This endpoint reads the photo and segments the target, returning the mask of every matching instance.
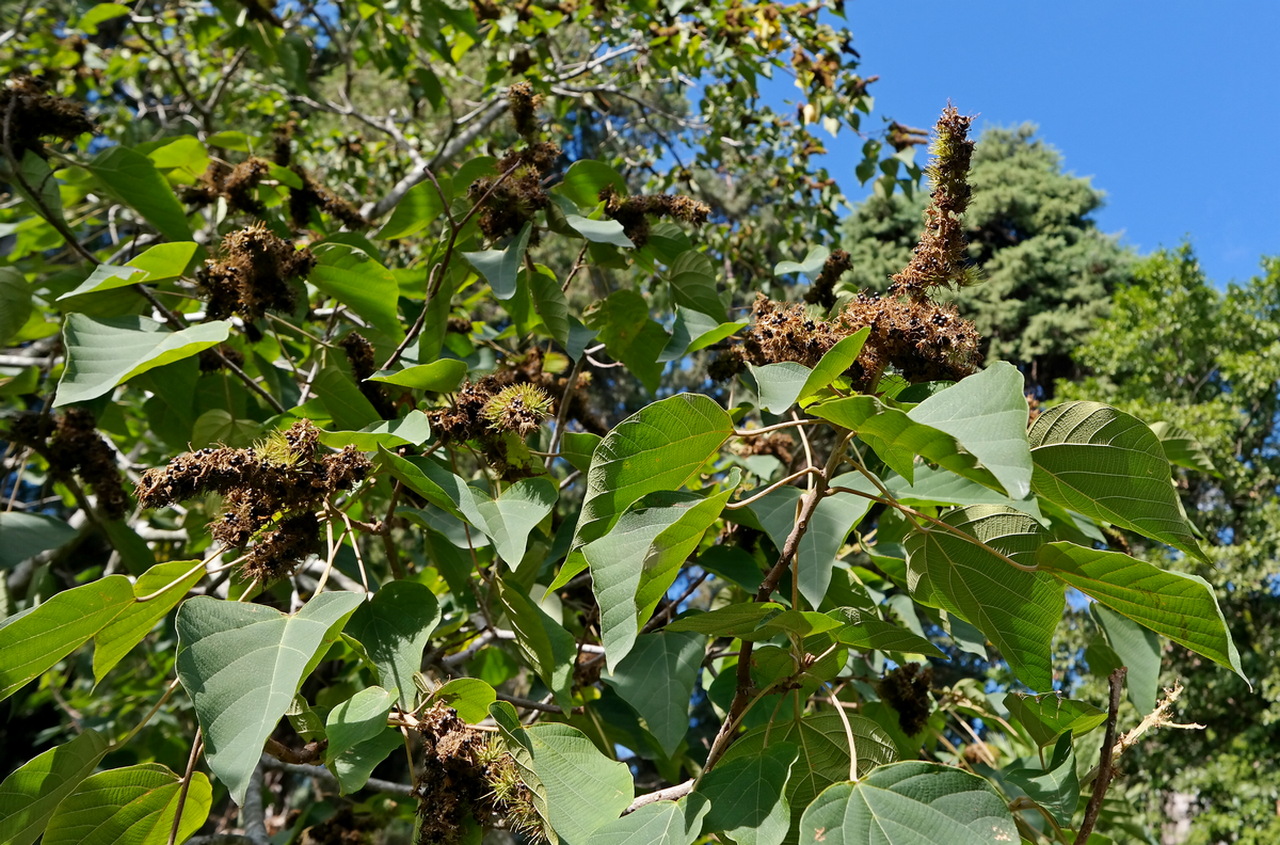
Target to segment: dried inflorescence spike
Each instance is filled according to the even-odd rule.
[[[9,422],[7,437],[15,444],[33,449],[47,460],[54,477],[65,479],[77,476],[97,498],[97,507],[108,519],[120,519],[127,513],[129,501],[117,463],[115,452],[97,430],[94,417],[86,409],[71,408],[59,415],[49,415],[36,412],[23,412]]]
[[[818,277],[812,284],[804,297],[805,302],[817,304],[826,309],[833,307],[836,301],[835,286],[841,276],[852,267],[852,260],[850,255],[847,251],[840,249],[835,249],[828,256]]]
[[[552,172],[561,154],[560,148],[551,142],[531,142],[525,148],[508,153],[495,165],[499,176],[478,179],[468,188],[468,194],[482,209],[477,222],[481,230],[491,240],[519,232],[526,222],[531,221],[536,213],[551,202],[543,183],[544,178]]]
[[[351,445],[336,453],[319,454],[318,431],[308,420],[301,420],[285,431],[273,433],[250,449],[207,448],[176,456],[166,467],[148,470],[138,483],[137,494],[140,505],[150,508],[187,500],[208,492],[223,495],[222,515],[209,526],[213,538],[230,547],[243,547],[255,541],[243,564],[246,575],[267,582],[287,575],[295,565],[318,548],[319,521],[314,514],[327,496],[352,487],[366,476],[372,464]]]
[[[260,216],[266,209],[256,196],[256,188],[269,172],[270,164],[261,158],[251,157],[234,166],[222,161],[211,161],[196,185],[186,188],[182,194],[182,199],[189,204],[198,207],[212,203],[220,197],[224,198],[232,209]]]
[[[531,85],[527,82],[520,82],[511,86],[508,92],[508,102],[512,119],[516,129],[520,136],[531,143],[535,142],[539,127],[536,118],[536,112],[542,101],[542,96],[534,93]]]
[[[307,276],[315,264],[314,255],[307,249],[297,250],[293,244],[277,237],[260,222],[246,228],[228,233],[222,243],[223,259],[206,261],[197,273],[199,288],[208,299],[207,314],[210,319],[224,319],[236,313],[248,321],[260,319],[268,310],[291,312],[296,302],[296,291],[289,281]]]
[[[28,75],[15,75],[4,82],[0,89],[0,122],[7,127],[7,139],[14,157],[19,158],[28,150],[43,158],[47,156],[41,139],[51,137],[70,141],[82,134],[94,131],[95,125],[88,117],[83,106],[71,100],[47,93],[43,81]]]
[[[919,299],[927,297],[929,290],[940,286],[959,287],[972,283],[976,277],[967,259],[966,242],[960,218],[967,207],[971,192],[967,176],[975,143],[967,138],[972,117],[960,115],[954,107],[948,105],[935,127],[935,137],[932,148],[933,160],[927,170],[933,187],[930,204],[926,211],[924,232],[907,267],[893,277],[889,292]]]
[[[397,411],[380,383],[366,381],[376,371],[376,361],[374,347],[364,336],[353,330],[343,338],[339,345],[343,349],[352,368],[354,378],[361,392],[383,419],[394,419]]]
[[[670,194],[648,196],[620,197],[611,185],[600,191],[599,198],[605,202],[604,210],[607,215],[621,224],[625,234],[637,248],[647,243],[651,217],[669,217],[695,225],[701,225],[709,219],[710,206],[687,196]]]
[[[370,223],[353,204],[341,198],[318,182],[308,171],[295,164],[289,169],[302,181],[302,188],[291,188],[289,196],[290,219],[295,229],[303,229],[309,225],[312,209],[318,209],[342,222],[349,229],[355,230],[368,227]]]
[[[877,685],[877,690],[883,699],[897,711],[900,727],[907,736],[913,736],[925,728],[932,710],[932,700],[930,696],[930,686],[932,682],[932,667],[926,664],[923,668],[917,663],[909,663],[887,673]]]

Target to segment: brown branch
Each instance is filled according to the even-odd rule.
[[[1100,754],[1097,778],[1080,827],[1073,845],[1084,845],[1089,838],[1101,809],[1101,805],[1114,772],[1113,767],[1113,753],[1116,741],[1118,713],[1123,686],[1127,671],[1127,667],[1118,667],[1109,676],[1110,700],[1104,742]]]

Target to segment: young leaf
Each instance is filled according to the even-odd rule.
[[[402,738],[399,732],[387,724],[387,717],[396,700],[396,690],[389,691],[376,686],[364,689],[331,710],[326,721],[326,736],[329,743],[325,751],[325,764],[339,781],[341,794],[349,794],[362,788],[368,780],[374,768],[385,759],[390,752],[402,745]]]
[[[150,248],[122,266],[104,264],[98,265],[87,279],[75,289],[58,297],[58,301],[88,293],[113,289],[139,283],[151,283],[181,277],[198,249],[198,243],[187,241],[174,243],[162,243]]]
[[[689,730],[689,703],[704,655],[705,637],[689,633],[657,632],[638,636],[632,649],[605,680],[639,715],[642,723],[655,738],[666,755],[672,756]]]
[[[1020,842],[1020,835],[1005,803],[986,780],[959,769],[938,764],[912,761],[882,767],[857,783],[839,783],[827,789],[805,809],[800,826],[800,842],[833,845],[860,845],[873,841],[886,845],[988,845],[993,842]]]
[[[62,800],[73,791],[83,779],[91,774],[107,751],[108,743],[101,735],[90,729],[80,734],[65,744],[49,749],[12,772],[0,785],[0,839],[6,845],[30,845],[43,833],[49,820]]]
[[[565,216],[565,222],[569,228],[581,235],[589,242],[606,244],[626,248],[634,248],[634,244],[624,233],[622,224],[612,219],[596,220],[567,212]]]
[[[410,367],[396,371],[382,371],[368,377],[368,381],[384,383],[420,390],[445,393],[454,391],[461,383],[467,372],[466,362],[454,359],[440,359],[430,363]]]
[[[580,550],[582,546],[605,535],[627,507],[651,492],[678,489],[691,479],[733,432],[732,420],[719,404],[708,397],[696,394],[681,394],[655,402],[619,423],[601,442],[594,453],[587,481],[587,490],[569,556],[550,589],[559,588],[588,565]]]
[[[1056,578],[1090,596],[1102,604],[1142,625],[1235,672],[1244,679],[1237,650],[1211,587],[1204,579],[1191,575],[1166,571],[1122,553],[1091,549],[1064,542],[1046,544],[1037,555],[1038,564]]]
[[[1036,493],[1068,509],[1128,529],[1207,561],[1180,507],[1172,484],[1169,462],[1159,440],[1143,422],[1128,414],[1096,402],[1070,402],[1047,410],[1038,417],[1029,434],[1035,466],[1033,485]]]
[[[791,827],[791,809],[783,793],[799,750],[797,746],[788,742],[777,742],[762,750],[758,755],[744,756],[717,765],[699,780],[694,793],[706,796],[711,801],[711,810],[703,824],[707,831],[721,832],[736,845],[781,845]]]
[[[1003,558],[1029,565],[1033,564],[1035,552],[1046,539],[1043,529],[1029,515],[997,506],[973,506],[951,512],[942,519],[979,542],[971,542],[941,528],[932,527],[912,533],[906,540],[909,582],[913,595],[933,601],[980,629],[995,644],[1019,678],[1034,690],[1052,689],[1052,666],[1050,658],[1052,638],[1065,606],[1064,592],[1049,575],[1019,569]]]
[[[488,715],[490,706],[496,699],[496,692],[490,684],[476,678],[462,677],[451,680],[437,688],[432,694],[432,700],[442,702],[454,709],[462,720],[471,723],[482,722]]]
[[[294,615],[284,615],[272,608],[199,596],[187,601],[179,608],[176,625],[179,639],[176,666],[178,677],[193,702],[205,739],[205,753],[210,769],[227,786],[237,804],[243,805],[245,793],[265,742],[288,707],[312,663],[338,635],[330,631],[339,627],[365,599],[361,593],[327,592],[315,596]]]
[[[370,600],[357,608],[344,628],[346,634],[361,642],[373,663],[379,681],[385,688],[399,690],[399,704],[404,710],[412,709],[414,689],[413,675],[421,668],[422,656],[431,635],[441,619],[441,612],[434,593],[426,586],[413,581],[397,580],[383,585]]]
[[[774,268],[774,276],[781,276],[800,273],[806,276],[810,282],[816,281],[830,253],[829,248],[821,244],[811,247],[804,260],[800,262],[785,260],[777,263]]]
[[[67,352],[67,365],[59,382],[55,407],[94,399],[138,374],[196,354],[229,338],[230,323],[224,321],[207,322],[175,332],[166,331],[161,324],[141,316],[122,317],[99,321],[76,313],[67,315],[64,331],[64,340]]]
[[[196,771],[183,797],[182,780],[165,766],[157,763],[144,763],[99,773],[85,779],[58,806],[46,829],[41,845],[164,845],[168,842],[175,816],[181,810],[177,841],[181,842],[198,830],[207,819],[212,802],[212,788],[207,776]]]
[[[5,657],[0,663],[0,700],[7,698],[27,683],[53,666],[100,631],[132,604],[135,595],[129,579],[121,575],[113,575],[57,594],[30,610],[11,616],[0,623],[0,653]]]

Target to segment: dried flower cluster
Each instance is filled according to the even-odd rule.
[[[508,102],[511,116],[517,132],[523,138],[531,143],[536,142],[536,137],[539,127],[536,117],[536,112],[542,101],[542,96],[534,93],[531,85],[527,82],[520,82],[511,86],[508,92]]]
[[[261,158],[251,157],[234,166],[219,160],[211,161],[196,185],[187,187],[182,194],[183,201],[196,207],[207,205],[222,197],[231,209],[260,216],[266,209],[256,196],[256,188],[269,172],[269,163]]]
[[[290,281],[307,275],[315,265],[315,258],[308,249],[298,250],[290,243],[277,237],[262,224],[258,223],[225,235],[222,243],[223,259],[206,261],[196,274],[200,289],[208,301],[207,312],[209,319],[223,319],[236,313],[247,321],[259,320],[268,310],[291,312],[298,297]]]
[[[669,217],[695,225],[701,225],[708,220],[710,209],[708,205],[684,195],[664,195],[620,197],[610,185],[600,192],[600,199],[605,202],[604,210],[607,215],[621,224],[625,234],[638,248],[647,242],[651,217]]]
[[[836,301],[835,286],[841,276],[852,267],[852,259],[847,251],[840,249],[835,249],[828,256],[818,277],[812,284],[804,297],[806,302],[819,305],[826,310],[833,307]]]
[[[92,415],[87,410],[72,408],[59,415],[53,416],[36,412],[23,412],[9,422],[8,438],[14,443],[34,450],[45,458],[55,478],[68,479],[77,475],[96,497],[99,511],[109,519],[119,519],[125,515],[129,502],[117,464],[115,453],[98,432]]]
[[[150,508],[187,500],[208,492],[223,494],[222,516],[210,525],[212,537],[230,547],[243,547],[255,541],[243,564],[244,575],[267,583],[288,575],[297,564],[318,549],[320,523],[315,514],[325,497],[349,488],[365,477],[372,464],[350,445],[340,452],[318,455],[318,431],[308,420],[301,420],[284,432],[270,436],[252,449],[208,448],[179,455],[165,467],[148,470],[139,481],[137,494],[140,505]]]
[[[551,201],[542,181],[554,168],[561,154],[560,148],[552,142],[533,142],[521,149],[509,152],[496,165],[497,176],[478,179],[469,187],[468,196],[482,208],[477,222],[482,232],[491,239],[497,239],[517,232]]]
[[[460,841],[471,820],[487,827],[502,826],[528,837],[527,841],[541,841],[541,823],[532,801],[532,792],[522,780],[513,760],[499,742],[463,722],[453,709],[439,703],[424,714],[418,728],[423,738],[424,754],[416,778],[414,794],[419,803],[419,841],[448,845]]]
[[[0,125],[7,126],[7,143],[14,157],[19,158],[28,150],[41,157],[47,157],[41,139],[50,137],[69,141],[84,133],[94,131],[95,126],[86,114],[83,106],[71,100],[47,93],[43,81],[31,76],[19,75],[9,78],[0,88]]]
[[[380,383],[366,381],[377,369],[374,346],[358,332],[352,331],[345,336],[339,344],[344,351],[352,368],[354,378],[361,392],[374,408],[381,418],[389,420],[396,418],[396,409]]]
[[[930,694],[930,686],[932,682],[932,667],[926,664],[923,668],[917,663],[909,663],[887,673],[876,686],[881,698],[898,712],[899,725],[907,736],[913,736],[923,730],[932,711],[932,700]]]

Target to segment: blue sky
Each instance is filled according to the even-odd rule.
[[[1280,251],[1280,0],[1201,1],[1095,0],[1044,2],[847,0],[846,17],[862,59],[861,74],[881,76],[871,88],[876,108],[864,128],[878,128],[882,117],[929,128],[949,98],[964,113],[978,113],[977,129],[1033,122],[1040,126],[1040,137],[1063,153],[1066,170],[1088,178],[1107,194],[1106,206],[1094,216],[1101,228],[1144,254],[1190,239],[1209,278],[1220,285],[1256,275],[1260,256]],[[865,195],[851,172],[862,140],[843,134],[837,140],[823,139],[833,154],[827,165],[852,199]]]

